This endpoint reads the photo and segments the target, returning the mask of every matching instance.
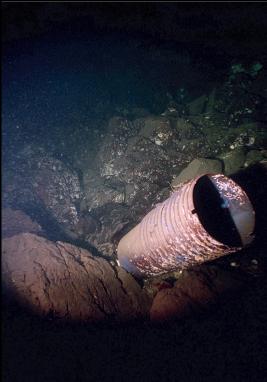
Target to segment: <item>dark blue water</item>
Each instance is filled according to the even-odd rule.
[[[63,139],[75,129],[82,129],[87,123],[88,118],[104,118],[116,114],[116,109],[124,107],[142,107],[151,112],[162,113],[168,101],[167,93],[174,95],[181,89],[185,89],[188,99],[192,99],[211,89],[228,65],[227,58],[223,63],[215,54],[213,62],[207,60],[209,53],[200,46],[186,47],[173,42],[163,43],[139,36],[115,34],[99,34],[91,32],[56,31],[33,39],[19,40],[3,47],[2,90],[3,94],[2,113],[4,148],[14,150],[14,145],[19,146],[32,141],[54,141]]]

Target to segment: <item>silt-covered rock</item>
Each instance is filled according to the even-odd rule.
[[[104,259],[92,256],[90,252],[67,243],[59,242],[54,243],[33,234],[21,234],[3,240],[2,261],[2,269],[3,275],[2,280],[6,297],[15,299],[22,306],[43,317],[76,321],[101,322],[110,322],[129,321],[144,318],[148,313],[150,305],[150,299],[133,278],[122,269],[111,265]]]
[[[37,215],[44,227],[49,230],[49,222],[53,221],[69,232],[75,232],[75,228],[79,221],[79,205],[83,197],[83,193],[81,189],[79,178],[75,171],[69,167],[62,161],[54,157],[41,148],[32,146],[28,146],[15,156],[9,166],[4,175],[4,187],[3,196],[4,206],[20,209],[27,212],[30,216]]]

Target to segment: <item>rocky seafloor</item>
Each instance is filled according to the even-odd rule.
[[[234,68],[222,85],[188,103],[171,97],[165,111],[158,116],[142,108],[128,108],[101,122],[101,131],[97,127],[100,123],[96,116],[86,128],[74,130],[71,139],[66,139],[67,149],[52,148],[34,142],[25,144],[20,151],[9,151],[3,176],[3,280],[8,296],[9,292],[22,304],[44,316],[93,322],[141,319],[165,320],[177,318],[203,307],[214,300],[222,293],[243,285],[256,278],[265,277],[266,186],[267,150],[265,85],[262,65],[257,65],[254,73]],[[120,238],[140,221],[155,205],[168,197],[179,184],[205,173],[222,173],[235,179],[247,192],[256,211],[256,239],[253,245],[239,253],[187,271],[179,270],[155,279],[138,281],[118,266],[116,250]]]
[[[100,131],[92,132],[94,138],[84,139],[78,150],[73,150],[61,160],[58,152],[36,144],[27,145],[10,157],[4,173],[2,222],[3,342],[3,380],[11,381],[111,381],[139,380],[144,381],[264,381],[266,370],[266,243],[266,134],[264,119],[246,120],[237,125],[218,129],[212,118],[219,118],[213,111],[184,115],[172,110],[170,115],[148,115],[129,118],[118,114],[107,121],[107,133],[102,136]],[[116,248],[120,237],[139,221],[155,204],[167,197],[178,184],[207,171],[218,171],[232,177],[247,191],[256,212],[256,238],[252,246],[240,252],[187,270],[175,272],[140,282],[116,263]]]
[[[244,40],[233,43],[233,39],[217,38],[219,13],[204,34],[205,49],[198,45],[199,30],[187,26],[187,11],[174,13],[170,24],[163,23],[163,14],[159,17],[156,29],[152,17],[146,25],[141,17],[138,26],[154,33],[145,44],[137,38],[124,46],[116,36],[104,43],[101,35],[78,44],[72,41],[72,29],[67,19],[62,41],[47,49],[47,45],[32,33],[35,29],[48,28],[50,23],[66,16],[49,3],[40,3],[35,11],[24,4],[21,16],[6,17],[4,28],[5,40],[15,46],[14,51],[7,49],[3,75],[3,129],[2,226],[3,376],[6,381],[153,381],[264,381],[266,373],[266,300],[267,174],[266,53],[262,39],[248,30]],[[249,196],[256,214],[255,241],[247,248],[228,256],[184,270],[178,269],[162,276],[137,280],[117,263],[117,247],[119,240],[155,206],[167,198],[181,183],[207,172],[223,173],[239,183]],[[211,15],[205,16],[200,8],[194,10],[194,20],[210,21]],[[104,29],[107,21],[112,24],[110,15],[104,22],[98,13],[92,20]],[[129,12],[120,21],[128,26]],[[167,20],[172,10],[170,4],[165,13]],[[11,6],[6,4],[3,8],[7,15]],[[130,71],[129,79],[124,75],[126,66]],[[229,71],[225,70],[224,60],[229,62]],[[155,35],[168,41],[155,41]],[[54,21],[49,8],[55,9]],[[27,47],[27,37],[34,38]]]

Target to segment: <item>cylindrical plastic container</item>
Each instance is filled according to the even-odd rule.
[[[242,188],[229,178],[221,174],[212,175],[206,174],[184,184],[166,200],[158,205],[144,217],[142,221],[120,240],[117,250],[119,264],[136,277],[148,277],[162,274],[179,269],[184,269],[196,264],[211,260],[236,251],[250,244],[254,238],[255,212],[248,197]]]

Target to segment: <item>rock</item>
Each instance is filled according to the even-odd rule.
[[[244,149],[241,147],[233,150],[225,154],[220,156],[220,157],[223,161],[224,165],[224,174],[226,175],[230,175],[234,173],[239,171],[244,165],[245,161],[245,154]]]
[[[261,162],[260,160],[260,164],[263,168],[267,169],[267,160],[262,160]]]
[[[215,266],[207,266],[205,265],[198,268],[186,271],[183,272],[180,277],[175,283],[173,288],[166,288],[162,289],[157,293],[150,310],[150,317],[153,322],[160,322],[169,321],[182,318],[207,308],[212,303],[216,302],[219,296],[226,292],[239,288],[242,284],[241,280],[234,276],[229,272],[221,270]]]
[[[2,237],[4,238],[13,236],[23,232],[36,233],[42,233],[41,227],[38,223],[34,221],[22,211],[18,210],[13,210],[9,208],[4,208],[2,211]]]
[[[162,201],[162,190],[168,188],[172,177],[196,156],[196,152],[209,155],[210,148],[205,145],[205,138],[202,134],[202,130],[181,118],[177,122],[175,118],[171,120],[165,117],[150,116],[132,121],[122,118],[114,117],[109,122],[108,131],[94,163],[96,168],[91,181],[90,171],[84,174],[84,184],[88,184],[85,191],[89,209],[102,207],[109,203],[125,204],[130,207],[133,219],[138,219],[146,213],[154,204]],[[181,139],[182,135],[191,137]],[[92,180],[98,176],[98,181]]]
[[[209,94],[206,106],[206,108],[205,112],[208,114],[212,114],[214,111],[216,100],[216,89],[213,89],[211,93]]]
[[[129,105],[128,105],[124,107],[123,106],[119,106],[115,108],[116,112],[119,116],[124,117],[129,119],[133,119],[146,117],[150,115],[150,113],[147,109],[140,107],[132,107]]]
[[[176,128],[178,135],[181,140],[190,140],[196,138],[198,138],[202,136],[202,132],[200,127],[195,127],[197,126],[190,121],[182,118],[178,118],[176,124]]]
[[[245,159],[245,163],[244,166],[247,167],[256,163],[259,162],[265,158],[267,158],[267,150],[250,150],[247,154]]]
[[[207,104],[208,98],[206,95],[202,95],[188,104],[187,106],[188,106],[189,115],[196,115],[201,114],[205,112],[206,104]]]
[[[266,122],[253,122],[249,123],[241,124],[235,129],[229,129],[229,135],[235,136],[235,140],[232,142],[231,146],[240,147],[247,147],[250,149],[265,149],[267,144],[267,139]],[[236,134],[232,134],[235,132],[236,130]]]
[[[75,227],[79,221],[79,204],[83,198],[83,194],[80,185],[78,174],[60,160],[55,158],[43,149],[30,144],[23,150],[16,154],[10,165],[11,168],[5,171],[3,196],[4,206],[22,210],[37,216],[43,221],[38,221],[45,230],[49,230],[52,221],[61,225],[62,229],[66,229],[66,231],[75,233]]]
[[[122,204],[108,203],[101,207],[91,210],[90,215],[97,223],[95,231],[87,232],[88,225],[85,223],[84,232],[84,240],[95,247],[101,254],[111,257],[115,255],[117,241],[120,236],[120,232],[131,222],[133,221],[131,214],[131,212],[127,206]]]
[[[204,278],[201,274],[190,273],[186,272],[179,281],[177,281],[174,287],[170,289],[163,289],[159,291],[154,299],[150,312],[150,317],[152,321],[160,321],[158,322],[168,321],[186,316],[193,312],[195,310],[201,305],[205,306],[207,304],[212,301],[214,295]]]
[[[229,76],[229,80],[222,85],[218,90],[216,97],[215,109],[219,114],[224,115],[226,127],[236,128],[242,124],[248,123],[252,123],[257,120],[262,121],[264,117],[265,103],[265,98],[253,92],[253,83],[255,80],[251,76],[244,72],[238,72],[233,77]]]
[[[131,110],[131,115],[135,118],[141,118],[146,117],[150,115],[150,113],[147,109],[140,107],[133,107]]]
[[[143,137],[153,139],[155,142],[157,138],[159,140],[163,143],[162,144],[166,143],[171,139],[173,138],[173,133],[169,119],[165,117],[151,116],[150,116],[144,119],[144,125],[141,129],[139,133],[139,135]]]
[[[106,256],[114,256],[115,244],[121,230],[134,226],[156,204],[166,199],[169,195],[169,188],[171,179],[196,157],[215,157],[221,149],[223,139],[226,139],[223,131],[219,136],[216,128],[207,128],[204,134],[204,128],[210,120],[204,117],[191,121],[181,118],[168,118],[161,116],[148,115],[150,116],[133,120],[121,117],[114,117],[109,120],[107,131],[104,136],[97,155],[92,165],[83,169],[82,177],[85,197],[81,206],[81,211],[75,231],[87,241],[93,245]],[[206,165],[201,165],[191,177],[197,175],[201,172],[222,172],[221,163],[214,160],[203,159]],[[97,223],[97,229],[92,232],[91,228],[87,231],[87,221],[93,217]],[[211,132],[216,132],[214,139],[209,139]],[[94,226],[89,221],[89,227]],[[229,146],[228,139],[225,145]]]
[[[197,158],[192,161],[178,176],[173,179],[172,183],[172,187],[176,188],[175,187],[182,183],[190,180],[200,175],[210,173],[208,174],[217,173],[221,173],[222,171],[222,165],[221,161],[215,159]]]
[[[2,280],[7,297],[16,296],[17,303],[44,317],[76,321],[103,322],[114,322],[125,321],[143,318],[147,315],[150,305],[150,301],[147,295],[130,275],[118,267],[112,267],[110,263],[101,258],[92,256],[90,252],[67,243],[59,242],[54,243],[36,235],[29,234],[20,234],[3,240],[2,267],[3,276]]]
[[[252,122],[248,123],[244,123],[240,124],[238,128],[243,132],[250,132],[257,131],[259,129],[260,123],[256,122]]]
[[[109,129],[95,162],[100,176],[107,186],[112,182],[110,197],[114,203],[116,197],[117,202],[124,203],[132,207],[133,211],[140,213],[144,208],[147,209],[156,198],[157,194],[160,189],[168,186],[169,182],[172,165],[180,154],[175,150],[172,158],[168,154],[168,150],[173,144],[174,134],[170,123],[168,119],[161,117],[148,117],[131,121],[121,118],[112,118],[109,123]],[[91,196],[92,201],[99,197]]]
[[[102,177],[98,174],[90,169],[88,169],[83,172],[83,184],[84,192],[86,203],[89,211],[103,206],[108,203],[121,203],[125,202],[125,187],[123,183],[112,178],[105,181],[104,177]]]

